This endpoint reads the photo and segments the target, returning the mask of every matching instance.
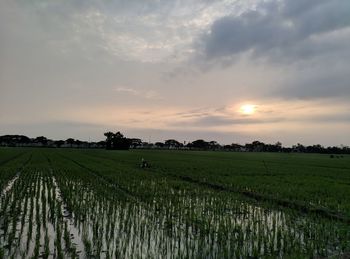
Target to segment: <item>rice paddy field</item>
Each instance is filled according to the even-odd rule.
[[[350,251],[350,156],[336,156],[312,154],[249,153],[148,150],[114,151],[61,149],[1,148],[0,153],[0,258],[249,258],[348,258]],[[139,168],[142,157],[152,164],[150,168]]]

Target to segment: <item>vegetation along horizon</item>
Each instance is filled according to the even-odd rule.
[[[160,150],[103,150],[27,148],[0,148],[0,258],[304,258],[348,258],[350,250],[350,155],[342,155],[335,159],[328,154],[282,153],[254,153]]]

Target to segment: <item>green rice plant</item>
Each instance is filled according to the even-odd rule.
[[[88,235],[85,231],[83,234],[83,239],[85,250],[86,255],[89,257],[91,257],[93,255],[92,246],[92,245],[88,237]]]
[[[291,157],[294,164],[280,156],[269,156],[265,154],[229,154],[205,152],[156,152],[138,151],[124,152],[53,150],[30,150],[32,157],[8,193],[0,201],[0,223],[5,232],[3,239],[5,244],[27,241],[27,247],[12,245],[11,256],[21,253],[21,248],[29,252],[36,249],[37,233],[44,229],[55,237],[55,256],[61,258],[67,256],[78,257],[76,248],[71,239],[79,240],[81,255],[89,257],[106,252],[106,257],[179,257],[222,257],[226,258],[267,257],[289,257],[295,255],[301,257],[338,255],[349,251],[350,234],[348,225],[343,223],[338,216],[332,220],[327,217],[327,210],[320,216],[318,210],[311,210],[322,207],[340,213],[346,213],[349,203],[347,198],[341,199],[335,192],[336,188],[345,197],[348,191],[336,182],[348,178],[339,165],[332,164],[329,174],[318,165],[326,166],[320,157]],[[134,164],[140,155],[149,156],[154,162],[152,168],[146,172]],[[317,195],[308,188],[311,178],[316,179]],[[262,167],[261,160],[269,164],[269,176]],[[321,192],[320,186],[326,183],[333,187]],[[301,173],[290,174],[297,163]],[[43,247],[45,253],[48,235],[44,236]],[[307,170],[320,169],[320,176]],[[15,231],[19,224],[24,237]],[[332,176],[338,169],[339,179]],[[9,212],[16,213],[16,217],[10,217]],[[29,256],[37,255],[36,250]],[[8,249],[3,251],[8,255]]]
[[[50,242],[47,230],[46,228],[45,234],[44,249],[44,251],[42,255],[43,258],[48,258],[50,255],[50,251],[49,244]]]
[[[68,230],[67,223],[68,222],[64,222],[64,232],[63,236],[65,243],[65,247],[67,251],[70,251],[72,247],[70,234]]]

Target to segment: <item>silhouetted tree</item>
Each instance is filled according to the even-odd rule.
[[[83,142],[79,140],[76,140],[75,143],[79,148],[81,146]]]
[[[105,148],[106,148],[106,141],[100,141],[96,143],[98,147]]]
[[[305,152],[306,150],[305,146],[301,145],[303,144],[298,143],[297,145],[293,145],[293,147],[292,147],[294,152]]]
[[[162,148],[166,145],[162,142],[157,142],[156,141],[155,146],[159,148]]]
[[[136,148],[137,147],[142,146],[142,140],[138,138],[131,138],[129,139],[130,141],[130,145],[132,148]]]
[[[104,133],[104,136],[106,136],[106,149],[112,149],[112,141],[114,134],[114,133],[109,131],[109,132]]]
[[[66,142],[62,140],[58,140],[53,143],[57,146],[56,147],[60,148],[60,147]]]
[[[124,150],[129,149],[131,141],[125,137],[124,136],[121,132],[118,132],[114,134],[112,142],[113,149],[115,149]]]
[[[209,148],[209,143],[201,139],[197,140],[196,140],[192,142],[188,145],[189,147],[201,149],[205,149]]]
[[[31,142],[31,139],[26,136],[21,135],[19,136],[18,137],[19,143],[23,144],[27,144]]]
[[[178,148],[182,146],[182,145],[183,144],[178,141],[174,139],[169,139],[165,141],[165,146],[169,148]]]
[[[75,142],[76,141],[72,138],[68,138],[65,142],[70,145],[71,148]]]
[[[107,132],[103,134],[106,136],[106,149],[114,149],[125,150],[130,148],[131,140],[125,137],[124,136],[121,132],[118,132],[114,134],[111,132]]]
[[[36,137],[34,140],[35,143],[38,143],[44,145],[42,146],[46,146],[48,142],[48,139],[47,138],[43,136],[38,136],[40,137]]]
[[[216,141],[211,141],[208,143],[208,147],[212,150],[220,149],[221,147],[221,145]]]
[[[124,149],[128,149],[130,145],[135,146],[141,145],[146,148],[160,147],[175,148],[183,147],[185,143],[183,144],[174,139],[169,139],[164,142],[166,143],[156,142],[155,144],[144,142],[140,139],[135,138],[131,139],[126,138],[123,134],[119,132],[115,133],[109,132],[104,133],[107,139],[106,141],[92,142],[83,142],[69,137],[66,141],[60,140],[53,141],[43,136],[32,138],[22,135],[6,135],[0,136],[0,146],[11,146],[15,147],[20,146],[38,146],[39,143],[43,146],[60,147],[65,143],[73,147],[73,143],[82,148],[91,148]],[[272,152],[289,152],[314,153],[337,154],[350,154],[350,147],[342,145],[339,147],[334,146],[330,147],[324,147],[320,144],[308,146],[305,146],[299,143],[291,147],[283,147],[282,143],[278,142],[274,144],[268,144],[258,141],[253,141],[252,143],[248,143],[243,146],[238,144],[234,144],[222,146],[215,141],[207,142],[201,139],[188,143],[185,147],[207,150],[214,150],[223,149],[231,151]],[[337,158],[342,156],[333,156]]]

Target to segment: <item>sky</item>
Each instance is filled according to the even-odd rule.
[[[215,140],[222,144],[243,143],[259,140],[270,144],[280,141],[287,146],[295,144],[350,145],[350,0],[151,0],[0,0],[0,134],[22,134],[34,137],[43,135],[55,139],[65,139],[71,137],[83,140],[102,140],[106,131],[121,131],[128,137],[139,137],[146,141],[163,141],[170,138],[188,142],[198,139]]]

